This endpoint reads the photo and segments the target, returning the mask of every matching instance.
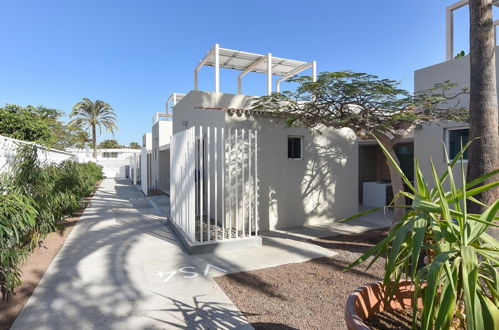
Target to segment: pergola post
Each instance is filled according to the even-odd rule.
[[[316,63],[315,59],[313,62],[312,60],[312,78],[313,82],[316,82],[317,80]]]
[[[219,49],[219,44],[215,44],[214,48],[215,54],[215,63],[214,67],[215,71],[215,92],[218,93],[219,93],[220,89],[219,88],[219,84],[220,68]]]
[[[273,54],[269,53],[267,55],[267,95],[271,95],[272,93],[272,55]]]
[[[446,60],[451,60],[453,56],[453,11],[449,6],[446,11]]]

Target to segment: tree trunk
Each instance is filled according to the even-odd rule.
[[[389,170],[393,194],[395,198],[396,194],[401,191],[404,191],[403,181],[402,179],[394,167],[388,159],[386,159]],[[395,152],[395,150],[391,140],[388,136],[380,133],[376,133],[375,136],[379,141],[385,148],[396,163],[400,166],[400,162]],[[401,220],[406,211],[405,209],[401,208],[394,208],[394,215],[392,219],[392,224],[394,224]],[[395,205],[406,205],[405,198],[404,196],[398,196],[395,200]]]
[[[96,141],[96,128],[95,124],[92,124],[92,136],[93,154],[94,160],[97,160]]]
[[[470,139],[477,138],[470,146],[468,153],[467,180],[470,181],[499,168],[498,104],[496,86],[495,45],[494,27],[492,16],[492,0],[469,0],[470,22]],[[478,200],[488,205],[499,198],[499,187],[477,196]],[[473,213],[478,213],[483,211],[479,205],[471,203],[468,210]],[[484,183],[488,183],[498,180],[498,175]]]

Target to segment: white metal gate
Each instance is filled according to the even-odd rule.
[[[248,129],[228,129],[213,127],[200,126],[193,127],[173,135],[171,141],[171,219],[184,233],[193,244],[205,244],[213,241],[242,239],[258,235],[258,204],[257,149],[257,131]]]

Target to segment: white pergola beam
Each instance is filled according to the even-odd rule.
[[[315,61],[311,62],[310,62],[298,67],[287,73],[287,74],[276,80],[276,91],[279,92],[280,92],[280,83],[299,73],[302,72],[307,69],[314,66],[314,63]]]
[[[312,61],[312,78],[313,82],[316,82],[317,80],[317,74],[316,61],[314,61],[316,60]]]
[[[446,60],[452,60],[454,57],[454,27],[453,12],[469,4],[469,0],[461,0],[451,5],[446,8]],[[493,6],[499,6],[499,0],[493,0],[492,3]],[[499,23],[499,19],[494,22],[494,37],[495,35],[495,28]],[[495,44],[495,39],[494,42]]]
[[[262,56],[259,58],[250,65],[243,71],[238,75],[238,94],[241,94],[242,92],[242,77],[243,77],[254,69],[260,64],[264,62],[266,60],[266,56]]]
[[[219,44],[215,44],[214,48],[215,58],[215,65],[214,69],[215,77],[215,92],[218,93],[219,93],[220,89],[219,85],[220,79],[220,54],[219,49],[220,51]]]
[[[267,59],[267,95],[271,95],[272,93],[272,54],[270,53],[268,53],[266,57]]]
[[[219,46],[218,44],[214,44],[216,45],[212,48],[210,50],[195,68],[194,71],[194,89],[197,90],[198,90],[198,73],[200,69],[204,66],[209,59],[211,55],[215,52],[215,50],[219,48]]]

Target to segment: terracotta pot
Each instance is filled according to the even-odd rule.
[[[358,288],[348,297],[345,309],[345,319],[346,325],[349,330],[359,329],[366,330],[370,328],[362,321],[375,313],[383,312],[386,309],[401,309],[412,308],[412,302],[414,290],[414,286],[408,281],[400,281],[398,290],[395,293],[394,299],[386,307],[384,302],[385,294],[382,287],[382,282],[372,283]],[[418,298],[418,308],[422,308],[422,299]]]

